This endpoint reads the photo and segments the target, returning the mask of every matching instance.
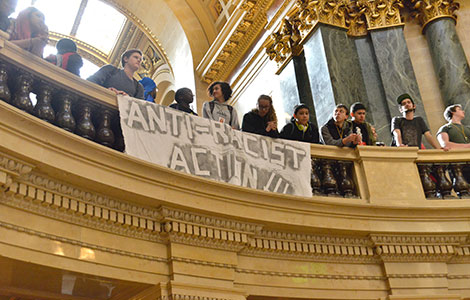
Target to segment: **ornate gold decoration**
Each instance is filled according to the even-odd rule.
[[[215,59],[206,67],[200,67],[205,64],[204,60],[197,69],[204,68],[200,72],[204,82],[209,83],[218,80],[225,80],[233,69],[235,68],[239,61],[246,52],[263,28],[267,22],[266,9],[272,4],[273,0],[245,0],[240,3],[238,9],[245,11],[241,20],[226,41],[219,49],[222,50],[217,52]],[[207,57],[208,60],[213,58]]]
[[[404,0],[358,0],[357,5],[360,10],[364,10],[364,13],[366,17],[368,29],[375,29],[403,25],[402,19],[400,13],[400,11],[404,6],[402,2]]]
[[[460,5],[458,2],[454,2],[454,0],[410,0],[412,12],[412,16],[417,18],[424,29],[427,24],[433,20],[439,18],[451,18],[456,20],[457,18],[455,11],[459,9]]]
[[[357,5],[357,2],[353,1],[347,5],[347,13],[346,24],[348,27],[348,35],[353,36],[359,37],[360,36],[364,36],[368,34],[367,25],[367,20],[365,16],[365,8],[360,9]]]

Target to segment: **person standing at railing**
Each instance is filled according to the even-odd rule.
[[[401,95],[396,99],[399,106],[399,109],[402,114],[402,117],[397,116],[392,119],[392,124],[391,128],[393,136],[392,146],[403,147],[411,146],[421,148],[422,135],[424,135],[427,141],[436,149],[440,149],[441,147],[435,138],[431,135],[430,131],[425,122],[421,117],[414,115],[416,106],[410,95],[405,93]],[[443,147],[445,151],[449,148]]]
[[[149,102],[155,102],[156,95],[157,91],[157,87],[155,82],[154,81],[154,80],[149,77],[143,77],[139,82],[141,83],[144,88],[144,100],[145,100]]]
[[[15,22],[14,29],[10,36],[10,41],[15,44],[24,49],[40,57],[43,57],[43,52],[48,40],[48,29],[45,23],[45,18],[44,14],[34,7],[29,7],[20,12]]]
[[[13,33],[14,27],[14,20],[8,17],[15,11],[17,4],[17,0],[0,0],[0,30],[1,30],[9,34]]]
[[[106,65],[102,67],[94,74],[86,79],[106,88],[114,92],[118,95],[128,95],[135,98],[144,99],[144,88],[134,77],[134,73],[137,72],[140,67],[142,60],[142,52],[138,49],[131,49],[124,52],[121,57],[121,64],[124,69],[119,69],[112,65]]]
[[[280,133],[280,137],[284,139],[293,140],[304,142],[313,143],[320,143],[318,128],[313,124],[309,120],[309,116],[310,112],[308,106],[302,103],[294,107],[294,114],[291,120],[291,122],[286,124],[282,129]]]
[[[325,145],[332,145],[341,147],[345,146],[354,147],[362,142],[361,135],[352,132],[352,126],[351,122],[347,120],[348,116],[349,110],[346,105],[342,104],[337,104],[333,113],[333,117],[321,128],[322,139]]]
[[[197,115],[197,113],[193,111],[190,107],[190,105],[193,101],[194,97],[194,95],[191,90],[191,89],[185,87],[177,90],[175,94],[175,99],[176,103],[173,103],[168,106],[171,108],[175,109],[198,116]]]
[[[72,40],[67,38],[63,38],[58,41],[56,45],[57,53],[56,55],[52,54],[47,57],[46,56],[46,60],[54,64],[59,67],[64,69],[80,77],[80,69],[83,65],[83,61],[81,56],[77,52],[77,47],[76,43]]]
[[[257,102],[257,107],[244,115],[242,125],[242,131],[247,132],[253,133],[274,138],[279,137],[279,133],[277,127],[277,117],[274,108],[272,104],[272,98],[267,95],[260,95]]]
[[[377,135],[374,127],[369,123],[365,121],[366,115],[366,107],[361,102],[357,102],[351,105],[351,114],[352,132],[358,134],[362,135],[361,139],[363,144],[367,145],[371,145],[375,146],[377,139]]]
[[[444,118],[449,122],[438,129],[437,138],[441,146],[450,149],[466,149],[470,148],[470,129],[468,126],[464,126],[461,122],[465,117],[465,112],[460,104],[456,104],[454,105],[448,106],[444,112]]]
[[[232,94],[232,90],[230,86],[227,82],[222,82],[218,81],[213,83],[208,87],[208,92],[211,97],[213,97],[213,100],[208,102],[204,102],[203,107],[203,117],[217,121],[222,123],[226,123],[234,129],[239,130],[240,127],[237,112],[232,106],[226,103],[230,98]]]

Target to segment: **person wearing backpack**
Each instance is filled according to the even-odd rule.
[[[294,114],[291,120],[291,122],[286,124],[281,131],[280,136],[281,138],[285,139],[311,143],[320,143],[319,136],[318,128],[313,124],[309,120],[309,114],[310,112],[308,106],[302,103],[295,106],[294,110]]]
[[[46,60],[80,77],[80,69],[83,65],[83,61],[81,56],[77,52],[77,46],[73,40],[66,38],[62,38],[57,42],[56,47],[57,51],[57,55],[50,54],[47,58],[46,56]]]
[[[229,84],[225,82],[216,81],[211,84],[208,89],[208,92],[211,97],[213,97],[213,100],[208,102],[204,102],[202,110],[203,110],[203,117],[206,118],[230,125],[234,129],[239,130],[240,127],[237,112],[233,107],[225,102],[230,98],[232,94],[232,90]]]
[[[90,76],[87,80],[109,89],[119,95],[128,95],[135,98],[144,99],[144,87],[133,77],[135,72],[140,68],[142,57],[142,52],[138,49],[131,49],[124,52],[121,57],[121,63],[124,69],[119,69],[111,65],[106,65],[102,67],[94,74]]]

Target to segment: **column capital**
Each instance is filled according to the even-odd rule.
[[[357,5],[362,11],[363,9],[367,22],[367,26],[369,30],[391,27],[400,26],[404,24],[401,17],[400,10],[404,7],[403,0],[381,0],[377,1],[373,0],[358,0]]]
[[[428,23],[438,18],[451,18],[455,20],[457,19],[455,12],[461,5],[453,0],[410,0],[410,7],[412,16],[418,19],[418,20],[422,26],[423,30]]]

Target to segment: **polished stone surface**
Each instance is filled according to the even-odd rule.
[[[300,103],[300,96],[297,84],[296,75],[294,64],[295,63],[291,60],[285,67],[279,75],[279,82],[282,98],[282,102],[284,111],[287,115],[292,116],[294,111],[294,106]]]
[[[367,98],[362,101],[367,106],[367,121],[371,123],[376,129],[378,136],[378,141],[382,141],[387,145],[389,145],[391,141],[390,121],[391,121],[390,111],[386,101],[385,93],[381,79],[370,36],[367,36],[354,39],[356,45],[361,69],[367,95]]]
[[[439,81],[439,86],[443,100],[446,106],[454,104],[462,104],[468,116],[470,113],[470,70],[463,47],[457,34],[454,20],[450,18],[440,18],[427,25],[425,29],[425,34],[430,50],[435,71]],[[470,125],[470,118],[466,118],[463,122]]]
[[[293,57],[294,66],[296,77],[297,86],[300,98],[300,102],[306,104],[310,109],[310,120],[313,124],[317,124],[316,114],[314,105],[312,92],[308,78],[308,74],[305,57],[303,52],[298,56]]]
[[[416,106],[416,115],[421,116],[429,125],[424,109],[423,103],[405,39],[402,27],[395,27],[378,30],[374,30],[370,32],[371,37],[376,59],[379,69],[381,79],[386,98],[386,102],[389,110],[392,117],[400,114],[396,100],[398,96],[404,93],[408,93],[413,99]],[[426,148],[432,148],[425,139],[423,141]]]
[[[309,80],[315,106],[317,122],[320,127],[326,123],[331,118],[333,109],[335,105],[335,97],[329,71],[327,59],[323,44],[323,40],[321,30],[317,30],[310,38],[308,42],[304,46],[304,50]]]
[[[326,25],[320,25],[317,30],[307,42],[304,46],[304,50],[307,63],[309,78],[315,105],[318,123],[322,125],[326,123],[331,116],[335,104],[343,103],[349,106],[353,103],[359,101],[365,101],[367,98],[367,92],[362,77],[356,46],[353,39],[349,38],[344,30]]]

